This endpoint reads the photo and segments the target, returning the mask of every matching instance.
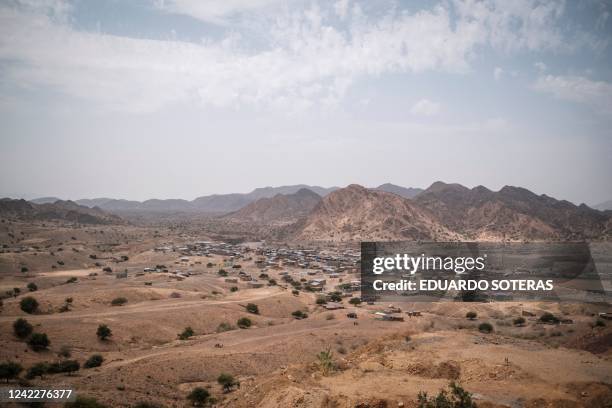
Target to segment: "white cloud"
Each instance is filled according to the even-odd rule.
[[[534,85],[534,89],[546,93],[550,94],[559,99],[585,104],[589,106],[594,110],[606,115],[612,115],[612,83],[601,81],[594,81],[581,76],[559,76],[547,75],[539,78]]]
[[[30,88],[48,87],[80,99],[97,102],[107,108],[139,112],[155,111],[167,105],[184,102],[227,108],[253,107],[257,109],[279,109],[293,111],[338,105],[352,84],[363,78],[391,73],[418,73],[431,70],[454,73],[469,73],[471,60],[483,46],[490,45],[504,50],[553,48],[562,43],[553,23],[563,10],[555,1],[540,3],[524,0],[516,3],[489,1],[474,3],[470,0],[443,3],[432,8],[412,13],[392,9],[376,17],[366,16],[357,3],[351,7],[342,1],[335,5],[325,2],[305,9],[282,7],[266,17],[266,30],[259,35],[268,42],[257,49],[247,48],[241,34],[229,29],[226,38],[195,43],[171,39],[163,41],[78,31],[48,8],[0,6],[0,81]],[[206,21],[223,21],[228,17],[266,7],[281,0],[251,0],[211,1],[167,0],[157,6],[167,10],[188,14]],[[335,27],[328,19],[334,12],[345,17],[344,27]],[[69,10],[65,2],[48,0],[55,10]],[[451,16],[453,7],[460,17],[456,22]]]
[[[439,113],[440,109],[440,105],[427,99],[421,99],[413,105],[410,111],[411,114],[421,116],[433,116]]]
[[[535,63],[534,66],[540,73],[544,73],[547,69],[547,65],[543,62],[539,61]]]
[[[334,5],[334,10],[338,17],[342,19],[346,18],[348,12],[349,6],[349,0],[338,0]]]

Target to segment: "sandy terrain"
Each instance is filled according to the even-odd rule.
[[[173,408],[189,405],[186,396],[195,386],[206,386],[222,407],[378,407],[415,406],[419,390],[434,394],[454,380],[473,394],[480,406],[535,407],[603,407],[612,405],[612,321],[604,327],[594,326],[596,313],[603,306],[540,303],[434,304],[397,304],[404,310],[421,310],[423,315],[398,322],[377,321],[375,313],[388,305],[351,306],[345,298],[346,309],[331,312],[316,304],[316,294],[303,291],[294,296],[289,288],[274,285],[250,290],[246,282],[230,283],[218,275],[226,256],[190,257],[186,263],[178,252],[155,252],[153,248],[172,241],[177,245],[205,237],[186,234],[180,229],[160,229],[131,226],[75,229],[37,225],[1,224],[0,239],[13,247],[24,247],[23,252],[0,252],[0,285],[2,293],[20,287],[20,294],[3,299],[0,321],[0,361],[13,360],[27,368],[40,361],[55,362],[63,345],[81,365],[95,352],[105,357],[100,368],[82,368],[74,374],[50,374],[27,381],[35,386],[73,385],[80,394],[94,397],[108,406],[132,406],[144,400]],[[36,332],[47,333],[51,343],[48,351],[35,352],[13,334],[12,324],[19,317],[28,319]],[[222,373],[230,373],[242,382],[240,388],[225,394],[215,380]],[[333,355],[333,369],[325,375],[317,364],[317,353],[329,349]],[[573,322],[569,324],[543,325],[536,318],[548,311]],[[20,310],[19,303],[26,296],[34,296],[40,304],[38,313],[28,314]],[[107,324],[114,332],[110,340],[102,341],[95,336],[99,324]],[[525,310],[535,314],[523,327],[515,327],[511,322]],[[240,260],[242,269],[258,275],[260,270],[253,260]],[[249,317],[254,324],[246,330],[234,327],[240,317]],[[196,334],[187,340],[179,340],[176,335],[190,325]],[[476,326],[485,321],[493,324],[493,334],[480,333]],[[169,272],[143,273],[143,268],[163,264]],[[308,313],[308,319],[296,320],[290,314],[298,309]],[[259,315],[246,312],[246,303],[257,303]],[[123,306],[111,306],[111,301],[119,296],[128,299]],[[469,309],[479,313],[474,322],[464,317]],[[216,332],[222,322],[233,326],[232,331]],[[175,270],[189,271],[191,276],[178,280]],[[279,270],[271,269],[266,272],[280,283]],[[74,298],[68,311],[60,312],[68,297]],[[29,294],[26,284],[34,281],[39,289]],[[128,269],[128,278],[120,279],[114,274]],[[281,269],[298,274],[300,270],[293,266]],[[328,279],[328,286],[338,285],[340,279]],[[347,319],[347,312],[356,312],[358,319]],[[227,268],[231,277],[237,276],[237,270]],[[102,272],[107,265],[114,273]]]

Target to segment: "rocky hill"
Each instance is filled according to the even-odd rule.
[[[278,194],[270,198],[262,198],[252,203],[237,211],[226,216],[229,219],[239,222],[251,222],[259,224],[278,225],[286,224],[294,222],[310,213],[321,200],[319,195],[308,189],[303,188],[292,194]]]
[[[392,193],[367,189],[358,185],[351,185],[345,188],[335,191],[324,198],[306,218],[296,223],[295,228],[290,234],[294,239],[305,240],[339,241],[360,240],[431,240],[436,239],[441,240],[456,239],[460,238],[457,234],[451,231],[437,221],[429,212],[418,207],[411,201]]]
[[[384,191],[398,195],[405,198],[413,198],[425,190],[418,188],[411,188],[413,187],[408,188],[396,185],[390,183],[386,183],[376,187],[376,190]]]
[[[15,219],[26,221],[62,221],[81,224],[121,224],[125,222],[119,217],[105,212],[97,207],[91,208],[79,205],[71,201],[57,201],[50,203],[37,204],[23,200],[16,200],[5,198],[0,200],[0,217],[4,218]]]

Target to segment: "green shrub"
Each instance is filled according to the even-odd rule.
[[[308,317],[307,313],[304,312],[300,310],[298,310],[293,312],[292,311],[292,316],[296,319],[304,319]]]
[[[37,300],[30,296],[28,296],[23,298],[20,302],[20,306],[21,310],[29,314],[32,314],[38,311],[39,304]]]
[[[9,380],[17,378],[23,369],[23,368],[20,364],[10,361],[0,363],[0,379],[4,379],[8,384]]]
[[[555,316],[552,313],[546,312],[539,318],[540,321],[544,323],[556,324],[560,323],[560,320]]]
[[[238,319],[237,324],[238,327],[242,329],[245,329],[251,327],[252,323],[250,319],[246,317],[241,317],[243,318]]]
[[[470,320],[475,320],[477,317],[477,313],[473,311],[468,311],[466,314],[466,318]]]
[[[44,375],[48,372],[48,364],[44,362],[40,362],[35,364],[29,368],[26,374],[26,378],[29,379],[33,379],[36,377],[40,377],[42,380]]]
[[[224,322],[219,324],[216,330],[217,333],[225,332],[227,331],[234,330],[234,327],[228,323],[226,322]]]
[[[210,395],[209,391],[202,387],[196,387],[188,394],[187,399],[191,401],[194,406],[203,406],[208,403],[210,399]]]
[[[218,271],[218,275],[222,277],[227,277],[228,275],[227,271],[223,270],[225,269],[221,269]]]
[[[513,320],[513,324],[516,326],[521,326],[525,324],[526,322],[525,318],[523,317],[518,317]]]
[[[217,382],[222,386],[225,393],[230,392],[235,386],[239,386],[240,385],[239,381],[235,380],[233,376],[229,374],[225,373],[223,373],[218,376]]]
[[[106,340],[107,338],[112,336],[112,331],[106,324],[102,324],[100,325],[99,325],[97,330],[96,333],[99,339],[102,340]]]
[[[257,305],[253,303],[248,303],[246,306],[246,310],[250,313],[255,314],[259,314],[259,310]]]
[[[353,305],[357,305],[361,304],[361,299],[356,297],[349,299],[349,303]]]
[[[35,351],[39,351],[46,350],[50,344],[50,342],[46,334],[44,333],[33,333],[28,342],[29,346]]]
[[[239,290],[239,288],[235,286],[234,286],[230,288],[230,292],[235,292]]]
[[[31,334],[33,330],[33,327],[26,319],[20,318],[13,323],[13,329],[15,334],[18,338],[23,339],[27,337]]]
[[[487,322],[483,322],[485,323],[481,323],[478,327],[478,330],[483,333],[489,333],[493,332],[493,326],[489,323]]]
[[[33,292],[37,290],[38,289],[37,285],[33,282],[29,282],[31,283],[28,283],[27,287],[30,292]]]
[[[323,296],[317,296],[316,300],[316,304],[319,305],[323,305],[327,303],[326,298]]]
[[[194,334],[194,330],[189,326],[185,328],[182,333],[179,334],[179,339],[182,340],[186,340],[193,336]]]
[[[90,356],[84,364],[84,368],[92,368],[101,366],[104,360],[103,356],[99,354],[93,354],[95,355]]]
[[[127,303],[128,302],[127,298],[123,297],[117,297],[112,300],[111,303],[112,306],[121,306]]]
[[[476,408],[476,404],[472,400],[472,394],[466,391],[460,386],[453,382],[450,383],[450,393],[444,389],[440,390],[439,394],[435,397],[428,398],[427,392],[419,392],[417,399],[418,408]]]
[[[72,283],[76,283],[77,282],[77,278],[75,277],[71,277],[65,282],[68,284]]]

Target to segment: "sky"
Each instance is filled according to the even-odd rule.
[[[408,187],[426,187],[437,180],[498,189],[509,184],[577,203],[595,204],[612,198],[612,5],[610,1],[506,0],[387,1],[209,0],[0,0],[0,196],[32,198],[51,195],[66,199],[106,197],[143,200],[150,198],[192,198],[215,193],[247,192],[257,187],[299,184],[342,186],[354,183],[372,187],[388,182]]]

